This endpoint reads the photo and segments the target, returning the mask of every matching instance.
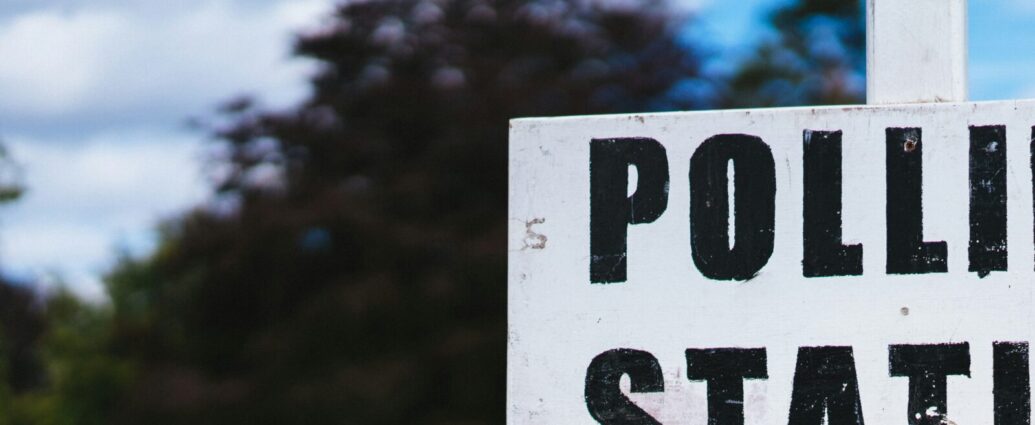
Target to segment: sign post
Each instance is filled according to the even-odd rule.
[[[967,100],[966,0],[866,0],[867,14],[867,100],[870,105],[885,104],[935,102],[961,102]]]
[[[912,40],[941,53],[900,58],[908,69],[935,73],[907,77],[924,88],[915,90],[880,56],[900,31],[883,25],[889,0],[870,0],[870,105],[524,119],[512,121],[510,150],[509,247],[508,424],[790,424],[794,425],[945,424],[1030,425],[1030,346],[1035,298],[1034,178],[1035,100],[966,103],[962,44],[942,53],[931,33]],[[904,10],[947,13],[931,20],[962,32],[961,1],[898,0]],[[940,69],[942,58],[961,67]]]

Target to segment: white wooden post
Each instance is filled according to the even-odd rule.
[[[867,103],[872,105],[897,103],[960,102],[967,100],[966,41],[966,0],[866,0],[867,14]]]

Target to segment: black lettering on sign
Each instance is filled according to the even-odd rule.
[[[904,376],[909,377],[908,420],[910,425],[940,425],[947,412],[947,375],[961,375],[970,376],[970,359],[968,342],[955,344],[925,345],[889,345],[889,369],[891,377]]]
[[[686,349],[687,375],[690,380],[705,380],[707,384],[708,425],[743,425],[744,419],[743,379],[768,379],[766,348],[741,349],[737,348],[719,348],[717,349]]]
[[[669,175],[667,154],[663,146],[652,138],[616,138],[612,139],[592,139],[590,151],[590,199],[591,203],[590,226],[590,278],[592,283],[610,283],[626,281],[627,259],[627,225],[649,223],[660,217],[667,207],[669,188]],[[636,189],[632,196],[627,195],[629,165],[636,167],[638,178]]]
[[[886,128],[886,147],[887,197],[886,210],[887,232],[887,260],[886,273],[891,274],[939,273],[947,271],[946,256],[948,247],[944,241],[923,242],[922,183],[922,133],[920,128]]]
[[[788,425],[863,425],[863,416],[852,347],[799,347],[793,385]]]
[[[631,392],[638,393],[664,392],[664,382],[660,366],[656,358],[648,352],[630,349],[613,349],[596,356],[592,361],[587,371],[585,389],[585,399],[590,415],[601,424],[610,425],[652,425],[660,423],[628,399],[621,391],[619,383],[622,376],[628,374],[631,382]]]
[[[1006,126],[970,126],[970,157],[969,161],[970,189],[970,216],[969,271],[977,272],[980,277],[985,277],[992,271],[1007,271],[1007,200],[1006,163],[1007,159],[1006,142]]]
[[[1028,342],[994,342],[993,347],[993,365],[994,425],[1029,425],[1031,412],[1030,405],[1029,360],[1028,352],[1029,348]]]
[[[744,280],[752,278],[767,262],[774,250],[775,195],[776,191],[775,167],[771,149],[758,137],[740,134],[725,134],[711,137],[701,144],[692,156],[690,165],[691,229],[691,245],[693,261],[703,275],[716,280]],[[733,165],[735,204],[732,211],[736,228],[732,250],[729,242],[728,167],[731,160]]]
[[[805,130],[803,135],[804,159],[803,241],[804,247],[803,264],[803,275],[807,277],[862,275],[862,244],[844,246],[842,242],[842,131],[819,131]]]
[[[1030,162],[1032,174],[1032,183],[1033,205],[1033,214],[1035,214],[1035,125],[1032,128],[1032,136],[1030,144]]]

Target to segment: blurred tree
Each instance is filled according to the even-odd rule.
[[[37,343],[44,330],[44,324],[38,299],[31,289],[3,278],[0,282],[0,352],[5,360],[1,366],[3,380],[13,392],[18,393],[37,387],[42,383],[43,371],[37,348]]]
[[[683,19],[662,1],[383,0],[344,3],[326,26],[299,39],[297,52],[320,63],[309,100],[287,113],[263,111],[244,99],[225,106],[226,122],[213,124],[226,151],[216,163],[220,201],[167,225],[163,245],[152,258],[125,261],[109,280],[114,312],[113,353],[139,363],[140,371],[112,423],[371,423],[503,423],[506,330],[507,122],[513,117],[687,109],[701,106],[696,50],[679,42]]]
[[[46,370],[41,351],[41,342],[46,326],[42,301],[26,282],[18,282],[0,276],[0,425],[24,423],[30,417],[25,407],[33,397],[33,392],[45,386]],[[23,171],[21,167],[8,152],[5,145],[0,142],[0,205],[6,205],[20,198],[25,191]]]
[[[4,402],[4,412],[10,420],[1,424],[76,425],[106,425],[128,388],[134,372],[130,362],[110,354],[108,347],[111,342],[112,319],[110,307],[86,304],[67,291],[61,290],[48,295],[44,306],[35,312],[45,312],[46,328],[34,345],[43,347],[37,355],[42,360],[46,376],[46,385],[35,385],[27,391],[16,392],[9,404]]]
[[[505,413],[507,120],[513,117],[815,103],[847,103],[861,101],[863,15],[856,1],[800,0],[779,9],[772,17],[774,32],[725,84],[699,77],[699,48],[685,44],[685,20],[661,0],[600,1],[522,0],[383,0],[345,2],[322,28],[298,39],[297,53],[320,63],[307,101],[288,112],[265,111],[246,99],[228,103],[212,127],[222,148],[211,164],[219,199],[164,225],[160,249],[145,259],[124,258],[108,280],[111,306],[90,306],[61,293],[47,302],[48,328],[42,340],[47,389],[0,393],[16,400],[11,423],[64,424],[400,423],[501,424]]]
[[[722,107],[755,107],[848,104],[864,103],[865,99],[865,8],[862,0],[796,0],[776,9],[769,18],[773,31],[761,42],[752,55],[740,64],[729,82]]]
[[[5,145],[0,144],[0,205],[12,202],[18,199],[23,195],[25,190],[24,177],[24,171],[21,165],[9,154]]]

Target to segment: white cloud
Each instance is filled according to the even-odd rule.
[[[123,208],[139,207],[165,209],[180,205],[185,197],[192,198],[201,182],[198,171],[199,143],[198,138],[188,135],[129,132],[94,136],[77,144],[57,144],[18,139],[8,141],[14,158],[24,166],[29,191],[25,204],[34,203],[47,208],[68,202],[85,211],[109,205],[117,209],[103,212],[109,215]]]
[[[208,114],[217,104],[243,93],[255,94],[269,106],[288,106],[306,95],[308,63],[290,60],[291,34],[318,24],[321,15],[330,12],[334,0],[185,0],[161,3],[152,0],[3,0],[0,15],[0,138],[25,169],[29,193],[17,203],[0,207],[0,261],[3,271],[34,280],[46,288],[56,275],[81,296],[94,300],[104,299],[100,276],[111,266],[117,247],[139,254],[149,251],[155,240],[156,222],[202,201],[209,193],[199,171],[199,152],[202,136],[181,127],[188,117]]]
[[[189,116],[209,112],[214,105],[241,92],[257,93],[274,105],[295,103],[306,91],[304,77],[309,64],[290,60],[290,34],[314,23],[331,8],[329,0],[303,0],[260,3],[259,7],[238,2],[211,0],[186,8],[153,8],[134,3],[127,7],[105,6],[90,8],[46,7],[11,17],[0,25],[0,54],[5,64],[0,70],[0,129],[9,132],[34,131],[22,125],[35,123],[37,127],[74,126],[87,122],[99,128],[132,125],[177,124]]]
[[[119,17],[108,14],[84,14],[68,17],[57,16],[49,13],[30,13],[13,19],[0,33],[0,57],[5,58],[4,66],[0,67],[0,91],[5,94],[0,102],[2,109],[18,110],[31,114],[60,114],[81,103],[99,78],[104,64],[102,47],[113,39],[120,21]]]
[[[0,262],[17,274],[42,279],[56,271],[64,277],[75,292],[88,297],[103,293],[98,276],[109,267],[116,247],[140,254],[152,248],[157,220],[204,200],[208,192],[200,180],[199,163],[200,148],[196,138],[173,135],[129,133],[98,136],[79,144],[47,143],[15,139],[8,142],[12,154],[24,168],[28,191],[23,199],[12,205],[4,207],[0,232]]]

